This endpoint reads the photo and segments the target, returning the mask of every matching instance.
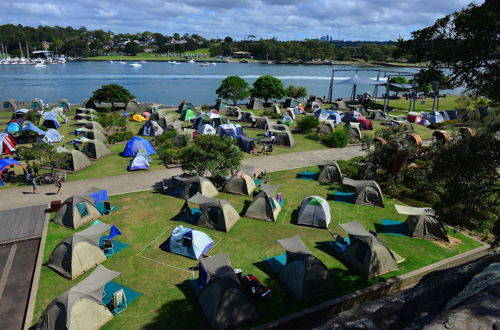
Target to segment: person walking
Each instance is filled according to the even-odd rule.
[[[58,176],[55,182],[55,185],[58,189],[56,193],[57,194],[61,193],[62,194],[63,194],[62,189],[62,182],[60,178]]]
[[[36,176],[33,176],[31,180],[33,190],[33,194],[39,194],[39,192],[37,187]]]

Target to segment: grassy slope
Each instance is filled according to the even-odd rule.
[[[257,325],[316,304],[391,277],[399,275],[479,246],[479,244],[460,234],[451,234],[463,243],[448,249],[429,241],[381,234],[381,238],[395,251],[406,259],[400,270],[368,281],[349,271],[327,251],[318,248],[316,243],[331,240],[331,235],[325,230],[297,226],[290,223],[293,214],[304,197],[313,194],[323,196],[332,191],[329,187],[316,182],[295,179],[298,170],[290,170],[270,174],[272,184],[279,184],[285,199],[285,205],[277,223],[270,223],[242,218],[228,234],[197,227],[211,236],[217,242],[210,255],[228,252],[234,267],[243,269],[245,273],[253,273],[274,292],[265,300],[256,302],[262,317],[250,325]],[[104,263],[104,267],[123,272],[117,281],[143,294],[122,313],[106,325],[105,329],[133,329],[180,328],[201,329],[207,326],[197,304],[188,280],[194,275],[187,268],[196,265],[196,261],[161,251],[158,247],[169,235],[173,228],[180,223],[170,220],[182,206],[183,200],[151,192],[144,192],[111,197],[112,204],[121,208],[113,214],[101,219],[106,222],[115,225],[124,233],[118,240],[128,243],[128,247]],[[298,303],[285,292],[273,274],[269,275],[269,269],[262,265],[262,259],[283,252],[274,240],[292,236],[299,233],[311,251],[330,268],[339,289],[335,294],[306,303]],[[366,229],[374,229],[373,223],[383,218],[387,219],[404,220],[403,216],[396,213],[391,199],[387,199],[385,209],[330,202],[332,218],[331,229],[335,232],[339,223],[358,219]],[[44,308],[51,300],[83,279],[85,275],[73,281],[66,280],[46,267],[42,267],[34,317],[35,323]],[[59,241],[70,235],[74,232],[50,222],[44,257],[45,262]],[[237,211],[241,211],[247,198],[235,195],[221,194],[217,197],[229,200]],[[142,251],[141,255],[156,261],[148,260],[137,255]]]
[[[459,96],[453,95],[447,95],[446,98],[439,98],[439,110],[450,110],[454,109],[458,106],[456,101]],[[394,108],[400,109],[406,111],[408,110],[409,105],[409,101],[404,99],[398,100],[389,100],[389,107]],[[428,98],[425,100],[425,104],[421,104],[421,100],[417,100],[415,111],[432,111],[433,98]],[[384,104],[384,100],[377,100],[376,103],[382,105]]]

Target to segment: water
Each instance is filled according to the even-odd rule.
[[[55,102],[59,99],[66,98],[72,103],[81,103],[83,99],[91,96],[93,91],[102,85],[113,83],[123,85],[136,96],[138,101],[176,105],[183,100],[188,100],[198,106],[205,103],[212,104],[217,97],[215,91],[227,75],[239,75],[251,85],[260,75],[268,74],[281,78],[285,86],[292,84],[306,87],[309,94],[314,94],[322,97],[327,95],[332,69],[376,69],[403,72],[418,72],[416,68],[406,68],[384,67],[371,68],[355,66],[302,65],[251,64],[235,63],[220,63],[216,65],[204,66],[197,64],[182,63],[178,65],[173,65],[163,62],[154,62],[142,63],[142,67],[135,68],[128,65],[119,64],[117,60],[113,63],[84,61],[85,62],[72,62],[38,68],[30,65],[0,65],[0,100],[11,98],[21,101],[28,101],[37,97],[47,102]],[[334,85],[334,97],[349,97],[352,87],[345,85]],[[336,81],[350,77],[355,72],[336,72]],[[356,93],[373,92],[373,86],[358,86]],[[361,73],[368,77],[376,78],[377,71]],[[379,90],[379,96],[386,89],[382,86]]]

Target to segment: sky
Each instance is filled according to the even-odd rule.
[[[355,40],[395,40],[399,37],[409,38],[411,31],[417,30],[434,23],[436,19],[461,9],[469,4],[470,0],[118,0],[0,0],[0,24],[19,24],[33,26],[39,25],[85,27],[89,29],[99,29],[108,30],[118,33],[133,33],[146,31],[157,32],[167,35],[190,33],[197,33],[206,38],[223,38],[228,35],[237,40],[246,39],[248,35],[255,35],[257,39],[275,37],[281,40],[301,40],[307,38],[318,38],[324,35],[332,35],[334,39]],[[479,4],[485,2],[480,0],[475,2]]]

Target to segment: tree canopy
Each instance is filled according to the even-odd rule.
[[[207,171],[215,178],[219,178],[227,174],[231,170],[236,169],[240,167],[243,154],[240,149],[236,146],[233,139],[226,137],[222,138],[216,135],[200,135],[185,147],[181,149],[179,158],[181,162],[183,170],[187,172],[193,172],[203,176]]]
[[[452,72],[450,79],[451,85],[466,85],[468,89],[487,97],[496,102],[500,102],[500,83],[499,85],[500,69],[498,51],[500,24],[500,2],[496,0],[487,0],[481,5],[472,3],[462,10],[438,19],[433,25],[412,33],[412,39],[407,41],[399,40],[399,48],[412,55],[419,61],[429,62],[432,67],[438,68],[449,67]]]
[[[286,94],[287,96],[298,99],[299,98],[303,98],[307,96],[307,90],[305,87],[301,86],[298,86],[290,85],[287,87]]]
[[[38,143],[32,146],[34,147],[22,149],[21,154],[22,159],[27,160],[36,160],[41,166],[45,166],[50,167],[52,172],[53,172],[55,168],[61,167],[62,164],[67,161],[68,154],[57,152],[56,147],[50,144],[46,143]]]
[[[217,94],[220,98],[233,101],[234,105],[236,105],[238,100],[242,100],[250,96],[249,85],[245,80],[238,76],[229,76],[222,80],[221,84],[216,91]]]
[[[399,84],[408,84],[408,80],[406,77],[402,76],[397,76],[395,77],[391,77],[390,79],[390,83]],[[390,85],[390,90],[395,91],[396,91],[396,97],[400,91],[405,91],[406,89]]]
[[[136,97],[130,93],[126,88],[120,85],[116,84],[110,84],[108,85],[104,85],[100,88],[94,91],[92,96],[89,100],[96,102],[107,102],[111,103],[113,110],[115,103],[126,103],[130,100],[134,99]]]
[[[269,75],[263,75],[258,78],[253,84],[253,88],[251,90],[251,95],[254,97],[263,98],[267,104],[267,101],[272,98],[277,99],[281,99],[286,95],[286,91],[281,80],[273,76]]]

